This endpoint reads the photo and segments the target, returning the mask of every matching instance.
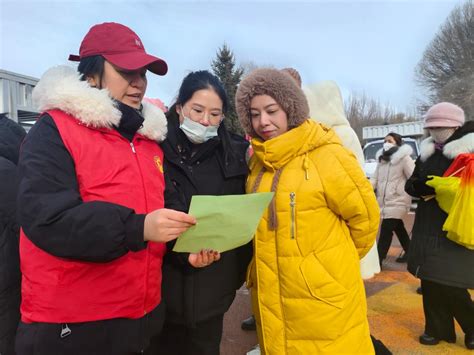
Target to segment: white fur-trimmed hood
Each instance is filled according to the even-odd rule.
[[[119,125],[121,117],[121,112],[116,107],[114,101],[110,98],[108,90],[104,89],[100,90],[93,88],[85,81],[80,81],[80,74],[74,69],[68,66],[56,66],[45,72],[33,91],[33,100],[37,109],[41,112],[54,109],[58,109],[67,113],[73,116],[88,127],[99,128],[111,128]],[[160,142],[166,138],[167,128],[167,121],[163,112],[157,107],[149,103],[144,101],[143,106],[142,114],[144,118],[143,126],[138,130],[138,133],[150,139]]]
[[[467,134],[456,140],[450,142],[446,144],[443,148],[443,155],[450,159],[453,159],[460,154],[465,153],[474,153],[474,133],[467,133]],[[428,137],[421,143],[420,148],[420,161],[426,161],[435,151],[435,143],[432,137]]]
[[[404,157],[409,156],[413,153],[413,151],[412,147],[408,144],[404,144],[394,153],[393,153],[390,159],[390,163],[394,165],[399,163]],[[383,148],[377,151],[376,156],[377,161],[381,155],[383,152]]]

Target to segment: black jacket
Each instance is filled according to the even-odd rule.
[[[196,145],[192,144],[180,129],[178,117],[173,106],[168,113],[168,137],[162,144],[165,160],[164,166],[166,179],[165,207],[188,212],[192,195],[221,195],[244,194],[248,170],[245,158],[248,142],[241,137],[229,134],[222,123],[218,130],[218,136],[202,144]],[[193,268],[187,261],[188,254],[169,252],[164,258],[162,295],[167,307],[167,321],[192,326],[199,322],[225,313],[232,303],[237,289],[242,285],[247,266],[251,258],[252,248],[250,243],[236,249],[222,253],[220,260],[205,268]],[[169,243],[170,250],[174,243]]]
[[[5,116],[0,114],[0,354],[13,354],[14,338],[20,315],[19,311],[21,278],[19,260],[18,242],[19,238],[19,227],[16,218],[16,198],[18,186],[18,180],[17,167],[20,145],[26,133],[24,129],[16,123]]]
[[[474,288],[474,250],[470,250],[448,239],[442,227],[448,215],[439,206],[435,198],[425,201],[421,198],[418,202],[408,258],[408,270],[416,277],[446,285],[465,288]],[[434,144],[431,138],[426,139],[421,146],[421,156],[417,159],[414,172],[406,184],[405,189],[408,194],[415,197],[429,196],[435,193],[434,189],[425,184],[428,175],[442,176],[457,155],[461,153],[474,153],[474,122],[468,122],[454,133],[446,143],[442,150],[434,149]]]

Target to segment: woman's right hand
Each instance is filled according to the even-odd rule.
[[[219,252],[212,250],[207,249],[203,249],[198,253],[190,253],[188,259],[188,261],[193,267],[198,268],[202,268],[208,266],[214,262],[215,262],[219,260],[221,256]]]
[[[146,215],[144,225],[144,240],[149,241],[166,243],[167,242],[175,239],[189,228],[196,224],[196,219],[193,217],[185,213],[169,209],[162,208],[154,211]]]

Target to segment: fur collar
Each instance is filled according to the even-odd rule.
[[[421,142],[420,147],[420,160],[424,162],[425,161],[432,155],[434,154],[435,150],[435,143],[432,137],[428,137]]]
[[[443,155],[449,159],[453,159],[460,154],[465,153],[474,153],[474,133],[468,133],[460,138],[452,141],[446,144],[443,148]],[[435,145],[434,141],[432,137],[429,137],[421,143],[420,150],[420,160],[424,162],[435,152]]]
[[[411,146],[407,144],[403,144],[391,157],[390,162],[393,166],[399,163],[404,157],[409,156],[413,153],[413,150]],[[383,152],[383,148],[382,148],[377,151],[376,156],[377,161],[381,155]]]
[[[458,139],[450,142],[444,146],[443,153],[448,158],[452,159],[456,158],[459,154],[468,153],[474,153],[474,133],[469,133]]]
[[[121,118],[121,113],[115,106],[114,101],[110,98],[108,90],[99,90],[90,87],[88,83],[80,80],[80,74],[73,68],[66,66],[58,66],[50,69],[45,73],[33,91],[33,99],[37,108],[41,112],[54,109],[59,109],[73,116],[87,126],[95,128],[111,128],[114,126],[118,126]],[[161,142],[165,139],[167,131],[167,121],[163,112],[157,107],[147,102],[143,102],[143,107],[142,114],[144,118],[143,126],[138,131],[138,133],[150,139]]]

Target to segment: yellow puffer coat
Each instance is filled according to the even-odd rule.
[[[373,354],[374,350],[371,342],[366,312],[366,301],[365,292],[359,269],[359,259],[367,253],[375,241],[379,220],[379,209],[370,183],[364,175],[355,157],[341,145],[340,141],[332,130],[311,120],[307,120],[302,125],[268,141],[252,140],[254,152],[250,165],[251,171],[247,184],[247,193],[275,191],[274,218],[270,206],[258,226],[254,242],[254,257],[249,267],[247,283],[252,289],[252,302],[257,321],[259,341],[262,353],[272,355],[295,354]],[[272,219],[275,226],[272,231]]]

